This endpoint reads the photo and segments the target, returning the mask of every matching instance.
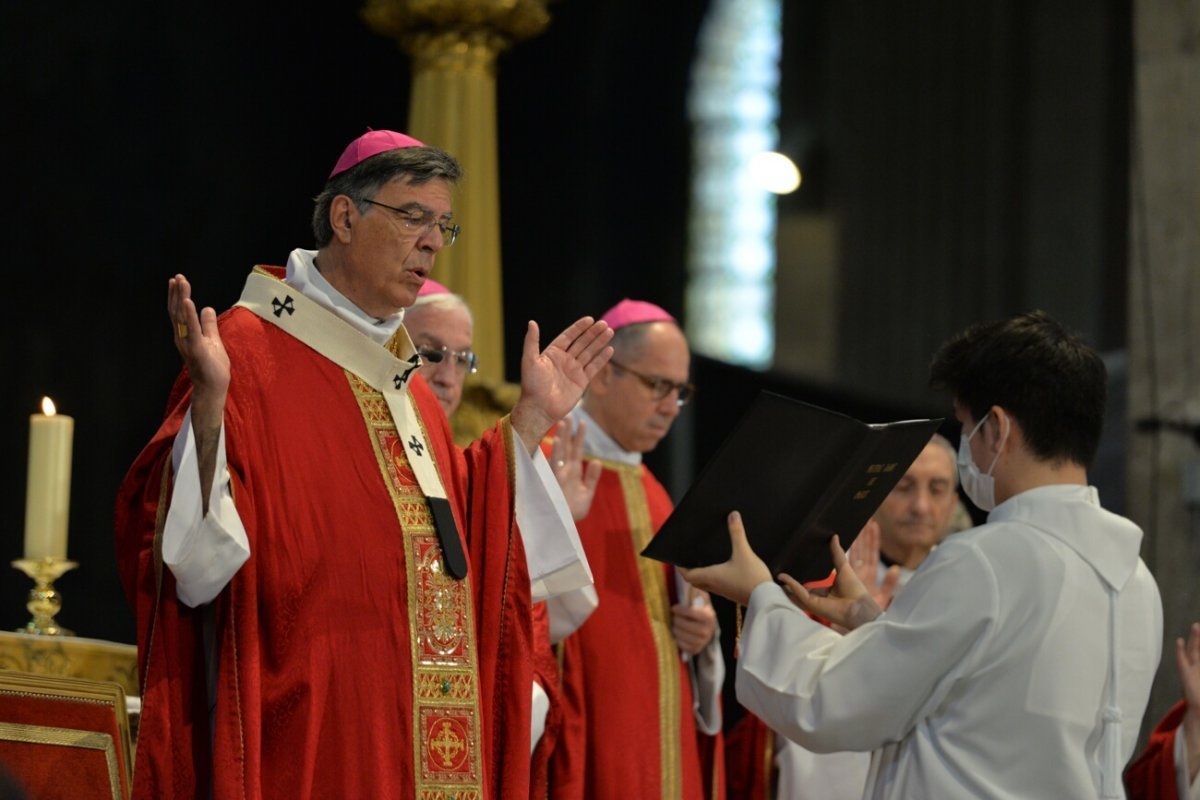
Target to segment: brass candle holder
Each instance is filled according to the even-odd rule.
[[[56,624],[54,617],[62,607],[62,595],[54,588],[53,583],[66,572],[78,566],[77,562],[55,557],[48,557],[40,559],[21,559],[13,561],[12,565],[26,574],[35,584],[28,596],[27,608],[34,617],[24,626],[16,630],[25,633],[52,636],[58,635],[71,636],[73,632]]]

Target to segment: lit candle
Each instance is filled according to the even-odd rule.
[[[31,415],[27,482],[25,539],[25,558],[33,560],[48,558],[65,559],[69,506],[73,429],[74,421],[71,417],[57,414],[53,402],[46,396],[42,401],[43,413]]]

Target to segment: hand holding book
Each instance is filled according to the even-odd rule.
[[[750,595],[760,584],[772,581],[772,575],[766,564],[755,554],[750,545],[739,513],[735,511],[728,515],[728,527],[732,553],[730,559],[720,564],[692,569],[681,568],[680,571],[686,581],[693,586],[725,597],[743,606],[748,604]]]
[[[818,616],[845,630],[851,630],[879,616],[881,610],[853,569],[837,537],[831,536],[830,547],[836,571],[836,577],[831,589],[809,590],[789,575],[781,573],[778,578],[792,602],[808,613]],[[742,606],[747,605],[755,588],[772,580],[769,568],[751,549],[740,514],[735,511],[727,518],[732,553],[730,559],[720,565],[680,570],[690,584],[721,595]]]
[[[768,577],[782,571],[805,583],[826,578],[832,569],[829,540],[835,534],[847,548],[939,427],[941,419],[910,420],[868,425],[845,415],[768,392],[761,392],[642,554],[687,569],[729,561],[731,552],[726,517],[735,508],[744,520],[749,544],[765,564]]]

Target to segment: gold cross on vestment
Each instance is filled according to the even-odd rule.
[[[441,758],[446,767],[452,766],[459,753],[465,749],[465,744],[462,740],[453,730],[449,722],[443,720],[440,725],[441,729],[438,738],[431,740],[431,747]]]

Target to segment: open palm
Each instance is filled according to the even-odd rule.
[[[521,397],[513,411],[512,420],[514,427],[531,452],[550,428],[577,404],[589,381],[611,356],[613,350],[607,345],[613,333],[604,322],[584,316],[566,329],[539,352],[539,329],[536,322],[530,321],[525,338],[521,366]]]

